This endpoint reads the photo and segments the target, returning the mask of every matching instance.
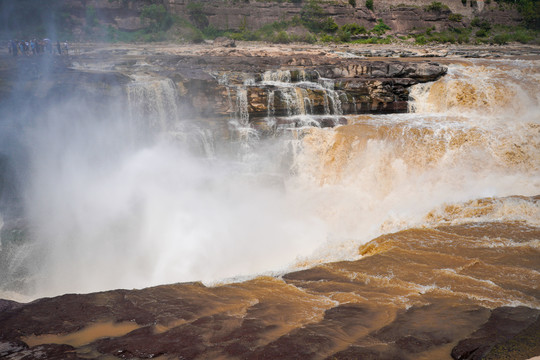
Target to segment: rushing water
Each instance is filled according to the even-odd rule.
[[[522,224],[517,229],[538,229],[540,218],[538,199],[530,197],[540,193],[540,67],[537,61],[481,61],[449,65],[449,74],[433,84],[416,85],[411,92],[411,113],[391,115],[347,115],[347,125],[331,128],[311,126],[289,129],[269,138],[261,137],[249,123],[245,88],[236,88],[236,115],[231,123],[238,132],[238,141],[224,141],[196,123],[186,122],[175,105],[176,95],[170,82],[140,80],[126,90],[131,115],[117,109],[103,120],[69,105],[45,113],[46,126],[37,125],[25,132],[23,141],[29,149],[29,176],[23,187],[29,240],[21,241],[2,239],[2,297],[33,297],[118,288],[140,287],[182,281],[203,280],[207,283],[271,272],[282,272],[336,260],[355,259],[381,250],[357,250],[373,238],[389,233],[416,227],[389,241],[445,243],[448,236],[429,232],[440,226],[473,226],[494,221],[503,225]],[[263,81],[278,88],[267,97],[281,96],[290,105],[288,115],[313,120],[313,107],[302,88],[290,86],[290,73],[265,74]],[[482,226],[475,235],[501,250],[508,248],[539,253],[539,239],[534,236],[518,247],[509,234],[509,240]],[[329,115],[341,115],[340,94],[331,89],[332,84],[324,81],[307,85],[327,91],[325,109]],[[133,126],[158,135],[139,143],[129,134]],[[539,306],[533,295],[504,294],[513,301]],[[527,272],[529,278],[538,278],[539,262],[533,263],[512,272]],[[365,272],[372,281],[387,281],[393,276]],[[450,263],[441,277],[457,277]],[[267,121],[275,121],[270,105]]]

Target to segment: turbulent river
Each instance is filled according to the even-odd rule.
[[[140,86],[126,89],[130,111],[112,103],[103,111],[79,102],[42,110],[40,120],[17,132],[19,146],[25,149],[23,175],[19,185],[27,225],[22,233],[8,229],[5,213],[0,254],[0,298],[23,300],[72,292],[88,292],[119,288],[138,288],[169,283],[200,280],[211,285],[248,279],[260,275],[276,275],[320,265],[333,278],[346,277],[363,282],[362,295],[315,284],[325,296],[306,300],[312,309],[329,307],[328,302],[364,301],[411,306],[417,294],[429,292],[466,299],[491,307],[520,304],[538,308],[540,276],[540,144],[540,63],[536,60],[460,60],[449,64],[448,74],[434,83],[415,85],[411,91],[410,113],[377,115],[334,115],[346,119],[346,124],[331,128],[310,127],[310,114],[296,112],[307,126],[283,129],[270,136],[260,136],[241,111],[230,123],[240,135],[228,140],[178,113],[170,86],[153,82],[151,86],[165,87],[160,98],[148,100],[157,93]],[[151,136],[140,130],[144,121],[164,130]],[[133,111],[133,105],[146,103],[144,110]],[[342,262],[361,259],[365,262]]]

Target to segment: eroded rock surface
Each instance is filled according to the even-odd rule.
[[[12,80],[2,84],[8,100],[10,92],[23,99],[48,99],[77,95],[98,102],[129,92],[129,85],[142,81],[172,80],[176,97],[182,112],[196,117],[228,120],[245,116],[247,122],[260,123],[262,118],[302,115],[336,115],[374,113],[395,113],[407,111],[409,87],[418,83],[435,81],[446,73],[446,67],[425,59],[384,59],[362,58],[356,55],[330,51],[315,47],[302,48],[250,47],[231,47],[227,44],[213,46],[153,48],[151,52],[144,48],[134,46],[93,49],[89,47],[73,51],[77,54],[69,57],[50,57],[13,59],[8,57],[3,59],[4,77]],[[16,80],[12,75],[25,74]]]
[[[207,287],[200,283],[173,284],[138,290],[118,290],[82,295],[71,294],[38,300],[27,304],[5,302],[0,315],[0,353],[5,359],[72,358],[104,358],[112,356],[125,359],[164,358],[208,359],[213,358],[240,359],[450,359],[450,354],[456,359],[508,358],[526,359],[537,354],[540,335],[537,284],[539,277],[529,270],[538,267],[538,250],[529,246],[531,240],[540,238],[540,229],[520,224],[483,223],[470,226],[466,224],[427,229],[413,229],[382,236],[359,248],[360,260],[324,264],[284,275],[280,278],[260,277],[246,282]],[[510,241],[522,245],[506,248],[502,258],[497,244]],[[520,301],[529,306],[507,307],[509,303]],[[528,277],[516,277],[518,272],[527,273]],[[518,261],[524,266],[519,270],[514,266]]]

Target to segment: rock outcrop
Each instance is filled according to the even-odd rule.
[[[14,67],[8,72],[14,74],[23,73],[28,75],[17,80],[20,86],[11,86],[11,91],[19,91],[17,98],[28,99],[44,99],[76,94],[93,99],[121,96],[137,77],[143,76],[148,79],[171,79],[177,94],[178,107],[195,117],[228,120],[235,118],[258,125],[268,118],[277,118],[294,115],[337,115],[375,113],[392,113],[407,112],[408,88],[414,84],[436,80],[446,73],[446,68],[427,59],[410,61],[395,59],[375,59],[361,58],[352,54],[325,51],[316,47],[279,50],[273,47],[231,47],[228,43],[223,46],[174,47],[162,50],[161,54],[148,54],[146,50],[133,46],[130,51],[114,48],[95,51],[91,49],[81,50],[81,54],[67,58],[52,58],[52,71],[44,75],[43,70],[51,68],[42,66],[38,59],[6,59],[7,66]]]
[[[517,271],[512,265],[519,259],[528,264],[537,264],[537,251],[513,249],[502,256],[499,248],[486,246],[485,230],[499,230],[491,233],[501,241],[500,235],[522,243],[538,237],[539,229],[515,223],[484,223],[469,227],[465,225],[445,226],[434,229],[413,229],[382,236],[359,248],[360,260],[322,264],[308,269],[285,274],[281,278],[261,277],[244,282],[208,287],[200,283],[173,284],[138,290],[117,290],[83,295],[73,294],[41,299],[25,304],[0,301],[0,356],[6,359],[63,359],[115,357],[122,359],[173,358],[202,359],[384,359],[447,358],[451,354],[456,359],[508,358],[526,359],[538,354],[540,337],[538,301],[535,280],[510,276]],[[503,305],[513,300],[529,302],[531,306],[508,307]],[[499,271],[487,271],[494,265]]]
[[[497,4],[484,5],[484,1],[460,0],[446,0],[440,1],[449,10],[429,11],[424,8],[434,2],[430,0],[376,0],[372,11],[367,8],[364,1],[357,1],[354,7],[348,1],[320,2],[326,16],[332,17],[338,25],[354,23],[370,29],[375,25],[378,19],[383,19],[391,28],[393,33],[406,33],[434,27],[437,31],[453,27],[466,25],[476,16],[505,25],[518,25],[523,19],[515,9],[500,9]],[[304,2],[268,1],[226,1],[220,2],[199,0],[193,3],[200,4],[200,15],[204,18],[205,26],[209,25],[218,30],[233,30],[245,29],[256,30],[265,25],[284,20],[291,20],[296,16],[300,16]],[[64,9],[75,19],[74,23],[78,23],[76,33],[82,33],[85,22],[85,9],[90,6],[96,10],[99,20],[105,26],[109,25],[120,30],[131,31],[142,29],[147,25],[140,20],[141,10],[146,6],[157,3],[156,1],[142,0],[65,0]],[[164,0],[160,2],[173,14],[186,19],[190,18],[189,4],[193,2],[184,0]],[[463,15],[463,22],[449,19],[451,13]]]

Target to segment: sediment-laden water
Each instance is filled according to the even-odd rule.
[[[295,292],[291,299],[307,296],[305,302],[298,302],[298,324],[310,323],[334,303],[374,303],[407,308],[420,301],[416,295],[430,293],[492,307],[515,304],[538,308],[539,258],[540,194],[540,63],[532,60],[475,60],[450,63],[448,74],[436,82],[412,87],[410,113],[382,115],[341,115],[339,94],[328,88],[326,117],[345,118],[347,125],[321,129],[305,91],[293,87],[285,74],[265,74],[263,81],[279,89],[268,95],[287,98],[291,107],[287,115],[302,121],[290,121],[303,127],[281,127],[272,136],[262,136],[250,122],[245,107],[245,88],[237,88],[238,109],[228,125],[235,136],[226,139],[193,121],[176,106],[177,93],[170,80],[140,78],[126,88],[123,100],[111,99],[97,115],[93,105],[71,102],[42,110],[39,120],[17,135],[25,154],[24,181],[19,185],[27,223],[22,233],[5,225],[2,234],[0,297],[19,299],[120,288],[129,288],[196,280],[215,285],[265,274],[277,275],[316,266],[326,280],[303,284],[301,291],[276,279],[260,278],[245,284],[276,283],[276,289]],[[302,272],[285,276],[288,282],[303,281]],[[275,120],[269,105],[268,128],[275,128]],[[324,91],[329,84],[302,85]],[[356,288],[339,288],[347,278]]]

